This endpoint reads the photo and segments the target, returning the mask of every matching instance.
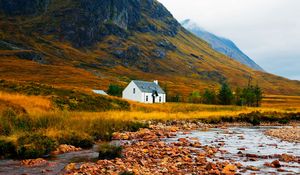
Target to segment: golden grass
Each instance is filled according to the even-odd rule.
[[[15,94],[3,92],[0,91],[0,100],[6,101],[20,106],[24,108],[28,113],[33,114],[44,113],[49,111],[53,109],[52,108],[51,101],[45,97],[37,96],[28,96],[19,94]]]
[[[52,107],[50,99],[40,96],[27,96],[25,95],[0,92],[0,100],[7,101],[25,108],[28,113],[33,117],[46,116],[71,116],[73,120],[91,120],[101,118],[121,120],[134,120],[171,119],[186,119],[205,118],[223,116],[236,116],[242,113],[250,113],[254,111],[265,112],[300,112],[300,96],[289,96],[267,95],[263,100],[262,107],[257,108],[251,107],[230,106],[214,105],[179,103],[151,104],[144,104],[130,101],[131,111],[119,111],[97,112],[78,112],[58,111]]]
[[[263,107],[256,108],[250,107],[231,106],[211,105],[198,104],[178,103],[154,104],[143,104],[134,102],[130,102],[131,107],[131,111],[118,111],[96,112],[79,112],[63,111],[56,109],[51,106],[51,102],[47,97],[35,96],[30,96],[0,92],[0,106],[2,101],[8,102],[25,108],[29,115],[20,115],[12,117],[0,116],[0,126],[8,126],[8,134],[5,132],[0,133],[0,139],[13,142],[17,145],[17,139],[24,135],[24,133],[41,133],[58,141],[60,137],[72,140],[70,136],[75,133],[76,138],[81,139],[91,138],[95,141],[99,139],[104,140],[109,140],[112,133],[116,131],[127,131],[140,121],[159,120],[203,119],[209,122],[221,121],[225,118],[239,117],[240,114],[246,114],[254,112],[273,112],[292,113],[300,112],[299,104],[297,101],[300,97],[274,96],[267,96],[263,103]],[[281,106],[277,104],[281,99],[290,100],[296,102],[289,105]],[[274,117],[280,117],[280,115]]]
[[[262,102],[262,106],[265,107],[272,108],[289,110],[300,111],[300,96],[293,96],[275,95],[266,95],[263,100]]]

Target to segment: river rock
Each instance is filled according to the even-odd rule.
[[[31,166],[29,167],[35,166],[39,166],[47,163],[47,162],[46,160],[41,158],[36,158],[38,159],[31,159],[23,160],[21,161],[21,165],[26,166]]]
[[[55,155],[66,153],[71,152],[81,151],[83,149],[79,148],[76,148],[75,146],[63,144],[64,145],[59,145],[59,146],[56,150],[51,153]]]
[[[278,160],[274,160],[271,164],[273,165],[273,167],[277,168],[281,167],[281,165],[279,161]]]
[[[280,160],[284,162],[296,162],[299,160],[294,156],[286,154],[282,154],[280,157]]]
[[[227,174],[227,175],[231,174],[235,174],[235,173],[237,169],[237,167],[235,165],[229,164],[227,166],[226,165],[222,171],[223,174]]]

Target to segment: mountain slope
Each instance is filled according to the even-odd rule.
[[[188,19],[181,22],[182,26],[194,34],[207,42],[211,45],[213,49],[230,57],[247,66],[256,70],[263,71],[265,71],[263,69],[250,58],[239,49],[231,40],[218,36],[215,35],[205,30],[200,27],[195,23],[194,23],[190,20]]]
[[[218,88],[221,82],[228,81],[233,87],[246,85],[250,76],[253,77],[253,82],[261,85],[266,93],[277,94],[300,94],[300,82],[287,79],[262,72],[256,71],[226,56],[215,51],[204,41],[196,37],[185,29],[177,22],[166,8],[155,0],[68,0],[64,1],[56,0],[28,0],[24,1],[16,0],[0,0],[0,79],[11,79],[19,81],[33,81],[65,87],[87,89],[106,89],[109,83],[117,83],[124,86],[132,79],[152,80],[157,78],[163,87],[167,87],[169,95],[177,93],[186,95],[195,90],[202,90],[206,88]]]

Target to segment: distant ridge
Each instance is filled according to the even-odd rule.
[[[194,34],[207,42],[211,45],[213,49],[230,57],[247,66],[256,70],[263,71],[265,71],[261,67],[245,54],[235,45],[235,43],[228,39],[223,37],[221,37],[207,31],[196,24],[189,19],[187,19],[181,22],[182,26]]]

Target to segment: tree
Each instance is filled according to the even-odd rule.
[[[263,94],[261,89],[257,84],[254,88],[255,97],[256,103],[256,107],[257,107],[261,106],[261,102],[263,98]]]
[[[217,99],[216,94],[214,90],[205,89],[205,90],[202,96],[202,102],[205,104],[215,104],[217,103]]]
[[[220,104],[225,105],[231,105],[232,103],[233,98],[233,94],[231,89],[227,83],[223,83],[218,95],[218,97]]]
[[[241,106],[243,106],[245,102],[244,98],[242,96],[242,89],[239,87],[237,87],[235,91],[234,100],[235,104]]]
[[[122,95],[123,88],[122,88],[119,86],[114,84],[110,84],[108,89],[107,92],[108,94],[113,96],[117,96],[121,97]]]
[[[253,107],[258,107],[262,104],[261,103],[263,96],[261,88],[257,85],[255,86],[249,85],[248,87],[243,89],[241,96],[241,98],[245,101],[240,105],[245,105]]]
[[[201,95],[199,91],[196,91],[192,92],[189,96],[189,102],[192,103],[201,103]]]
[[[249,86],[249,87],[243,89],[243,91],[242,98],[245,99],[245,103],[244,104],[248,106],[253,106],[253,105],[255,102],[255,94],[253,90],[253,86]]]

